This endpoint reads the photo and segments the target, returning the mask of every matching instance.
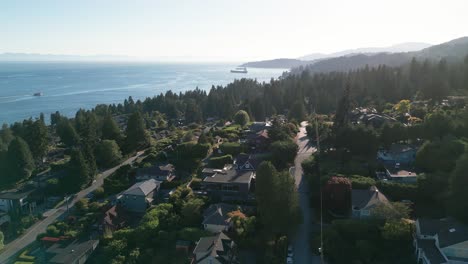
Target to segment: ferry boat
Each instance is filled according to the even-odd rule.
[[[236,68],[231,70],[231,73],[246,73],[248,72],[246,68],[247,67],[236,67]]]
[[[43,95],[43,93],[41,92],[37,92],[32,95],[37,96],[38,96],[38,97]]]

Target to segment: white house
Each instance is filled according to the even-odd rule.
[[[416,221],[416,232],[414,238],[415,253],[419,263],[428,264],[443,264],[447,263],[454,264],[468,263],[468,228],[452,218],[434,219],[425,219],[421,218]]]

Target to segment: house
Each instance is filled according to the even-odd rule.
[[[229,215],[231,212],[239,210],[239,206],[230,204],[220,203],[216,203],[218,204],[213,204],[208,207],[203,213],[203,223],[204,229],[215,233],[223,231],[228,231],[232,225],[231,218]]]
[[[251,185],[252,181],[255,177],[255,171],[243,171],[232,169],[226,170],[216,171],[216,173],[209,177],[205,177],[201,184],[201,189],[208,192],[212,197],[216,199],[227,200],[247,200],[248,198]]]
[[[18,213],[29,213],[31,208],[35,208],[35,202],[30,203],[28,197],[34,190],[26,191],[14,190],[10,190],[6,191],[0,193],[0,211],[7,212],[14,211]]]
[[[251,133],[247,135],[247,141],[249,145],[252,149],[263,151],[263,150],[267,150],[268,147],[271,142],[271,140],[268,135],[268,131],[269,130],[265,129],[255,133]]]
[[[468,263],[468,228],[452,218],[434,219],[427,219],[421,218],[416,221],[416,230],[414,238],[415,253],[419,263],[428,264],[459,263]]]
[[[216,235],[209,237],[203,237],[198,241],[196,246],[193,252],[193,258],[192,263],[201,264],[221,264],[225,263],[238,264],[239,262],[237,258],[236,249],[236,244],[226,235],[222,231]]]
[[[154,179],[158,181],[170,181],[175,178],[175,167],[171,164],[166,164],[164,165],[155,165],[151,167],[138,169],[137,171],[136,178],[137,181],[143,181],[151,179]]]
[[[58,241],[57,243],[53,243],[46,251],[46,256],[48,259],[47,263],[64,264],[84,264],[98,246],[100,240],[75,240],[70,243],[66,241]]]
[[[350,112],[350,121],[355,124],[359,124],[370,125],[377,128],[383,126],[383,124],[388,123],[394,123],[398,122],[396,119],[384,114],[379,114],[375,108],[365,108],[359,107],[361,108],[356,108]]]
[[[256,171],[257,168],[260,163],[260,161],[254,157],[255,156],[248,154],[242,153],[238,155],[237,156],[234,163],[236,169],[239,170],[247,170]]]
[[[105,211],[100,224],[100,230],[103,231],[107,230],[108,231],[115,231],[125,227],[128,223],[129,217],[127,213],[122,206],[118,205],[115,205],[111,207],[106,211]]]
[[[353,189],[351,193],[352,214],[352,218],[363,219],[361,218],[366,218],[371,216],[371,210],[377,206],[383,204],[390,205],[389,201],[385,195],[378,190],[376,186],[372,186],[366,190],[359,190]]]
[[[152,179],[141,182],[135,184],[118,196],[118,203],[122,205],[125,209],[131,212],[140,213],[144,213],[148,207],[152,204],[160,188],[161,182],[155,180]]]
[[[417,181],[417,173],[408,168],[404,167],[402,167],[398,164],[394,165],[396,166],[385,166],[386,171],[385,173],[386,179],[394,182],[403,183],[416,183]]]
[[[249,127],[249,131],[255,133],[257,133],[266,129],[270,128],[272,124],[270,123],[272,122],[253,122]]]
[[[216,173],[220,173],[224,171],[230,170],[234,167],[233,166],[232,164],[226,164],[223,169],[211,168],[204,168],[202,171],[202,178],[211,177],[215,175]]]
[[[416,147],[404,144],[392,144],[389,149],[382,149],[377,152],[377,159],[381,161],[386,164],[412,164],[415,160],[417,149]]]

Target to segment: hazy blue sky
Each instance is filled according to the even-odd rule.
[[[346,0],[342,1],[334,0],[267,0],[263,1],[251,0],[134,0],[130,1],[110,0],[0,0],[0,52],[16,52],[88,55],[93,54],[109,54],[145,57],[180,57],[196,59],[235,60],[245,60],[284,57],[295,57],[316,52],[332,52],[350,48],[383,46],[410,41],[436,44],[455,38],[468,35],[468,1],[464,0],[379,0]]]

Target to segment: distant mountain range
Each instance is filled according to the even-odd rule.
[[[312,54],[301,57],[297,59],[278,59],[265,61],[251,62],[243,64],[244,67],[283,68],[290,68],[292,73],[297,73],[301,71],[305,68],[312,72],[347,71],[365,67],[367,65],[371,67],[380,65],[395,66],[399,66],[409,62],[413,57],[421,59],[437,59],[446,58],[450,60],[456,60],[462,58],[468,54],[468,37],[464,37],[434,46],[423,43],[405,43],[383,48],[366,48],[342,51],[330,54]]]
[[[384,52],[388,53],[405,52],[418,51],[427,48],[432,45],[427,43],[413,42],[406,42],[408,43],[403,43],[386,47],[377,47],[365,48],[351,49],[333,53],[329,54],[315,53],[296,58],[303,61],[309,61],[327,58],[339,57],[344,56],[348,56],[354,54],[361,54],[380,53]]]
[[[26,53],[2,53],[0,56],[0,61],[116,61],[129,60],[133,57],[126,56],[104,55],[91,55],[87,56],[75,55],[64,55],[48,54]]]

